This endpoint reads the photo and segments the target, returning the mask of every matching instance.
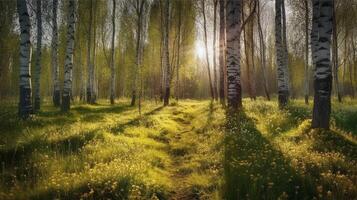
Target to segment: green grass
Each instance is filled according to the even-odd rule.
[[[0,105],[0,199],[198,199],[356,199],[357,154],[356,133],[357,102],[350,101],[343,104],[333,103],[332,124],[331,131],[310,130],[311,106],[305,106],[301,100],[293,101],[286,110],[280,111],[275,102],[244,100],[244,112],[226,120],[224,111],[220,105],[206,101],[187,100],[173,103],[166,108],[152,102],[144,102],[141,117],[135,107],[128,106],[129,102],[121,99],[114,107],[102,100],[96,105],[75,104],[69,114],[62,113],[48,104],[44,105],[41,112],[27,121],[19,120],[16,115],[16,107]]]

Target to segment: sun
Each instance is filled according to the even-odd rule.
[[[198,58],[203,59],[205,55],[206,51],[205,53],[205,49],[203,45],[204,44],[199,43],[201,42],[196,42],[196,47],[195,52],[197,57],[198,55]]]

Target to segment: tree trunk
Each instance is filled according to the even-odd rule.
[[[91,60],[92,58],[91,65],[91,73],[92,83],[92,87],[91,104],[95,104],[98,96],[98,82],[99,80],[97,76],[96,69],[96,55],[97,39],[96,34],[97,36],[97,6],[98,0],[94,0],[93,11],[93,31],[93,48],[92,55]]]
[[[170,78],[171,76],[169,58],[169,1],[171,0],[165,0],[164,15],[164,29],[163,54],[164,52],[163,59],[163,63],[166,71],[165,80],[164,106],[166,106],[169,104],[170,92]]]
[[[333,47],[332,51],[333,55],[333,72],[334,84],[335,92],[338,98],[338,102],[342,102],[342,98],[339,81],[338,72],[339,65],[338,58],[338,40],[336,22],[336,10],[334,0],[333,2],[333,16],[332,27],[333,25],[332,32],[332,43]]]
[[[283,43],[284,43],[283,38],[282,31],[283,33],[282,20],[282,0],[276,0],[275,3],[275,10],[276,14],[275,19],[275,39],[277,66],[278,98],[280,108],[284,108],[287,105],[288,101],[288,86],[286,83],[286,71],[288,71],[284,68],[286,67],[285,62],[285,51]]]
[[[255,84],[254,73],[255,69],[254,62],[254,29],[254,18],[248,16],[247,19],[244,19],[245,14],[244,13],[244,6],[242,6],[242,19],[247,22],[246,26],[242,27],[244,30],[244,45],[245,49],[246,67],[247,78],[248,92],[251,99],[254,100],[256,99],[255,88]],[[255,8],[251,7],[253,6],[252,1],[247,1],[247,6],[249,10],[249,13],[253,13]]]
[[[319,10],[315,8],[314,11],[319,11],[318,19],[318,46],[316,60],[316,68],[314,74],[314,88],[315,92],[314,97],[313,116],[312,123],[312,128],[321,128],[328,129],[329,127],[330,116],[331,108],[331,95],[332,79],[330,57],[330,48],[332,28],[333,1],[333,0],[314,0],[314,6],[318,6]]]
[[[201,0],[202,6],[202,11],[204,26],[204,39],[205,47],[206,59],[206,63],[208,74],[210,90],[211,98],[213,101],[215,97],[214,94],[214,90],[213,88],[211,75],[210,68],[209,58],[208,51],[208,47],[207,30],[206,18],[205,9],[205,0]]]
[[[92,103],[93,95],[93,83],[92,74],[91,55],[91,47],[92,41],[91,43],[92,37],[92,29],[93,13],[92,15],[93,9],[93,0],[90,0],[89,21],[88,33],[86,34],[88,35],[87,42],[87,59],[88,71],[87,76],[88,74],[87,87],[87,103]]]
[[[177,52],[176,75],[176,99],[178,102],[179,98],[179,73],[180,61],[181,41],[181,37],[182,15],[182,9],[181,2],[178,2],[178,11],[179,15],[178,24],[178,36],[177,41],[178,39]]]
[[[247,39],[248,32],[248,28],[245,26],[241,28],[243,28],[243,39],[244,47],[245,61],[246,71],[247,87],[248,93],[250,98],[253,99],[253,95],[251,81],[251,72],[250,74],[251,68],[250,70],[251,64],[250,56],[249,50],[251,49],[250,46],[250,41],[251,40]],[[244,7],[244,2],[241,8],[242,21],[248,20],[246,18],[245,20]]]
[[[289,98],[290,92],[290,84],[292,84],[292,82],[290,82],[289,72],[288,53],[287,39],[286,32],[286,19],[285,4],[285,0],[282,0],[282,7],[281,5],[282,11],[282,38],[283,52],[283,56],[284,68],[283,66],[284,72],[284,77],[285,83],[287,90],[287,103]]]
[[[62,103],[61,110],[65,112],[69,111],[70,107],[70,103],[72,92],[71,93],[72,87],[72,80],[73,62],[74,42],[75,20],[75,0],[69,0],[68,9],[67,34],[66,55],[65,59],[64,76],[64,83],[62,97]]]
[[[42,49],[41,51],[42,43],[42,15],[41,8],[42,8],[41,4],[41,0],[37,0],[36,3],[36,9],[37,29],[37,36],[36,55],[35,67],[34,86],[34,111],[36,112],[40,110],[40,103],[41,99],[40,94],[40,85],[41,65],[41,61]]]
[[[304,88],[305,104],[308,105],[309,97],[309,68],[308,64],[309,64],[308,60],[309,54],[309,17],[309,9],[308,0],[306,0],[304,1],[305,7],[305,67],[304,84]]]
[[[58,0],[53,0],[53,6],[52,10],[53,14],[52,19],[52,37],[51,48],[52,46],[51,55],[52,70],[53,88],[53,103],[56,107],[60,106],[60,97],[61,99],[60,92],[59,75],[58,56],[58,31],[57,16]]]
[[[32,111],[32,97],[31,74],[31,53],[30,28],[31,26],[30,19],[26,3],[26,0],[17,0],[17,8],[19,16],[20,32],[20,59],[19,64],[20,62],[19,85],[20,90],[19,97],[19,117],[23,119],[27,119],[30,115]]]
[[[116,4],[116,0],[113,0],[113,5],[112,22],[112,33],[111,50],[111,79],[110,96],[110,103],[113,104],[115,103],[115,82],[116,84],[115,75],[115,18]]]
[[[161,77],[160,82],[161,80],[160,87],[160,101],[163,101],[164,97],[164,92],[166,80],[165,82],[165,67],[163,62],[164,52],[163,54],[164,36],[164,10],[164,6],[162,2],[162,0],[159,1],[160,5],[160,33],[161,31],[160,37],[161,35],[160,42],[160,61],[161,73]]]
[[[219,4],[220,8],[219,13],[220,17],[219,38],[219,84],[219,91],[220,101],[222,105],[225,105],[225,93],[226,81],[225,73],[226,69],[225,62],[226,59],[225,54],[226,31],[225,22],[226,24],[225,5],[225,0],[219,0]]]
[[[214,97],[217,102],[218,98],[218,94],[217,85],[218,84],[217,79],[217,69],[216,59],[217,61],[216,54],[216,28],[217,10],[218,0],[213,0],[214,6],[213,30],[213,63],[214,81],[213,83]]]
[[[227,45],[227,84],[228,108],[230,112],[236,111],[242,107],[241,80],[240,77],[240,57],[241,59],[240,50],[240,43],[241,21],[241,1],[233,0],[228,0],[227,3],[226,21]]]
[[[263,81],[264,81],[263,85],[265,94],[268,101],[270,101],[270,96],[268,87],[268,83],[266,69],[266,48],[265,46],[263,33],[261,24],[260,13],[260,8],[259,4],[260,4],[259,0],[258,1],[258,9],[257,14],[259,36],[260,46],[261,67],[261,68],[263,76]]]

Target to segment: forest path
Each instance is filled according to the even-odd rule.
[[[219,120],[223,120],[222,115],[213,119],[214,111],[218,111],[218,105],[207,102],[207,103],[198,105],[196,104],[167,108],[171,110],[169,118],[174,121],[177,127],[177,131],[168,135],[170,139],[168,145],[168,153],[171,159],[171,164],[169,168],[170,178],[174,185],[171,198],[170,199],[178,200],[201,199],[211,195],[218,190],[218,184],[217,171],[219,152],[213,147],[221,140],[216,138],[221,136],[221,129],[214,124]],[[206,158],[214,158],[210,160]]]

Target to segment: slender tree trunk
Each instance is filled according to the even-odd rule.
[[[115,18],[116,4],[116,0],[113,0],[113,5],[112,22],[112,33],[111,50],[111,79],[110,96],[110,103],[113,104],[115,103],[115,85],[116,81],[115,76]]]
[[[27,119],[30,115],[32,111],[32,97],[31,74],[31,53],[30,28],[31,26],[30,19],[26,3],[26,0],[17,0],[17,10],[19,15],[20,33],[20,59],[19,64],[20,62],[19,85],[20,90],[19,97],[19,117],[23,119]]]
[[[218,94],[217,85],[218,85],[217,78],[217,66],[216,59],[217,61],[216,52],[216,32],[217,24],[216,26],[217,16],[217,10],[218,0],[213,0],[214,7],[213,30],[213,60],[214,84],[213,82],[214,97],[217,102],[218,98]]]
[[[319,6],[318,35],[318,46],[316,64],[316,68],[314,74],[314,88],[315,92],[314,97],[313,116],[312,123],[312,128],[324,128],[328,130],[329,126],[331,107],[331,98],[332,78],[330,58],[330,50],[332,27],[333,4],[333,0],[314,0],[314,6]],[[314,9],[315,12],[318,9]]]
[[[35,67],[34,86],[34,111],[36,112],[40,110],[40,104],[41,100],[40,93],[40,86],[41,66],[41,61],[42,49],[41,51],[42,45],[42,13],[41,8],[42,8],[41,4],[41,0],[37,0],[36,3],[36,8],[37,28],[37,36],[36,55]]]
[[[58,33],[57,16],[58,0],[53,0],[53,6],[52,10],[53,14],[52,19],[52,37],[51,48],[52,46],[51,53],[52,72],[53,84],[53,103],[56,107],[60,106],[60,100],[61,96],[60,92],[59,75],[58,56]]]
[[[268,86],[267,74],[266,69],[266,48],[265,46],[263,32],[261,24],[260,13],[260,4],[259,0],[258,1],[258,9],[257,13],[258,27],[259,36],[260,46],[261,67],[262,72],[263,76],[263,81],[264,81],[263,85],[265,94],[268,101],[270,101],[270,96]]]
[[[349,60],[349,77],[350,87],[351,93],[351,97],[354,98],[354,93],[353,76],[353,57],[350,57]],[[347,55],[351,55],[353,50],[353,33],[352,31],[350,38],[351,36],[351,40],[349,48],[349,54]]]
[[[177,41],[178,39],[177,52],[176,75],[176,99],[178,102],[179,98],[179,92],[180,88],[179,81],[179,75],[180,61],[181,41],[181,37],[182,15],[182,9],[181,2],[178,2],[178,13],[179,17],[178,22],[178,36]]]
[[[342,85],[342,90],[341,90],[344,95],[347,95],[347,91],[345,85],[346,87],[346,76],[348,65],[348,59],[347,40],[348,36],[347,29],[345,26],[344,46],[344,51],[343,66],[342,83],[341,87]]]
[[[332,43],[333,47],[332,51],[333,55],[333,72],[334,84],[335,92],[338,98],[338,102],[342,102],[342,98],[340,86],[339,82],[338,71],[339,66],[338,55],[338,41],[336,19],[336,12],[335,3],[333,0],[333,19],[332,24],[333,22],[332,35]]]
[[[136,65],[134,76],[134,82],[132,91],[131,106],[135,105],[137,95],[138,95],[139,99],[138,108],[139,108],[139,112],[141,115],[141,106],[140,102],[141,98],[141,83],[142,79],[141,74],[141,53],[142,49],[141,45],[142,41],[142,36],[143,22],[144,6],[145,2],[143,1],[136,1],[136,13],[137,17],[136,42],[136,61],[135,65]],[[137,94],[137,90],[138,82],[140,87],[139,95]]]
[[[304,1],[305,9],[305,66],[304,85],[304,90],[305,100],[305,104],[308,105],[309,97],[309,64],[308,60],[309,54],[309,17],[309,9],[308,0],[306,0]]]
[[[72,80],[73,62],[74,42],[75,20],[75,0],[69,0],[68,9],[67,34],[66,55],[65,59],[64,76],[64,83],[62,97],[62,103],[61,110],[65,112],[69,111],[70,107],[70,103],[72,92]]]
[[[225,4],[225,0],[219,0],[219,13],[220,17],[219,38],[219,91],[220,101],[222,105],[225,105],[225,93],[226,81],[225,73],[226,69],[225,62],[226,58],[225,51],[226,33],[226,29],[225,25],[226,23]]]
[[[282,0],[282,33],[283,39],[282,37],[283,43],[282,42],[283,48],[283,52],[284,52],[283,56],[284,68],[284,76],[285,84],[287,88],[287,99],[289,99],[290,91],[291,93],[290,89],[292,84],[290,81],[289,69],[288,50],[287,42],[286,29],[286,19],[285,4],[285,0]]]
[[[161,76],[160,93],[160,101],[163,101],[164,97],[164,90],[166,81],[165,80],[165,67],[163,62],[164,52],[163,54],[164,36],[164,4],[161,0],[159,1],[160,5],[160,29],[161,33],[160,44],[160,58]]]
[[[285,52],[283,36],[282,17],[282,0],[276,0],[275,7],[276,16],[275,17],[275,40],[277,64],[278,91],[278,95],[279,107],[283,108],[287,105],[288,101],[288,94],[289,94],[286,76],[287,69],[286,71],[285,66],[286,68],[285,61]]]
[[[251,65],[250,54],[249,50],[251,49],[250,46],[250,39],[247,38],[248,33],[249,31],[247,30],[251,27],[244,26],[243,28],[243,32],[244,40],[243,38],[244,48],[246,70],[247,86],[248,93],[250,98],[253,99],[253,94],[251,80],[251,68],[250,70]],[[244,11],[244,2],[241,8],[242,21],[246,21]],[[245,2],[248,3],[250,2]]]
[[[171,75],[169,59],[169,16],[169,1],[171,0],[165,0],[164,15],[164,29],[163,54],[164,52],[163,59],[163,63],[166,71],[165,80],[165,89],[164,102],[164,106],[166,106],[169,104],[170,92],[170,79]]]
[[[87,103],[92,103],[93,95],[93,88],[92,75],[91,56],[91,47],[92,41],[91,43],[92,37],[92,29],[93,13],[92,15],[93,9],[93,0],[90,0],[89,20],[89,24],[88,31],[87,36],[88,34],[87,45],[87,63],[88,67],[87,72],[88,70],[87,76],[88,74],[87,87]]]
[[[240,50],[240,43],[241,21],[241,1],[233,0],[227,0],[226,20],[227,46],[227,84],[228,108],[230,112],[236,111],[242,107],[241,80],[240,77],[240,61],[241,57]]]
[[[97,6],[98,0],[94,0],[93,11],[93,31],[93,48],[92,55],[91,60],[92,58],[91,65],[91,69],[92,87],[91,104],[95,104],[96,102],[96,100],[99,94],[98,93],[98,82],[99,80],[97,76],[96,69],[96,55],[97,39],[96,34],[97,36]]]
[[[207,30],[207,26],[205,10],[205,0],[201,0],[202,7],[202,11],[204,26],[204,41],[205,45],[206,63],[208,73],[209,83],[211,98],[213,101],[215,97],[214,94],[214,90],[213,88],[211,75],[210,68],[209,58],[208,51],[208,47]]]

